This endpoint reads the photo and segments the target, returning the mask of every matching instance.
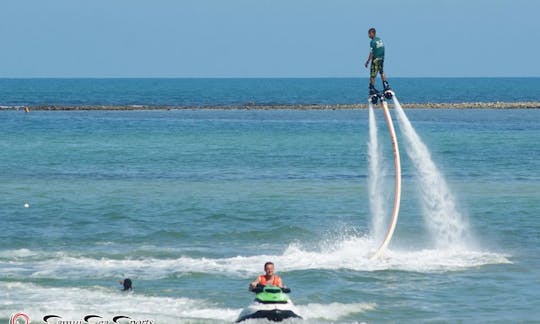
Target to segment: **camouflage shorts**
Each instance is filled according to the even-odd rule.
[[[371,78],[375,78],[377,75],[377,73],[383,73],[383,69],[384,59],[379,58],[377,59],[373,59],[371,63],[370,76]]]

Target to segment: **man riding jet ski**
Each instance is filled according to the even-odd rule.
[[[291,290],[283,286],[282,280],[278,275],[274,274],[274,265],[271,261],[264,264],[265,275],[258,276],[250,285],[248,289],[256,294],[254,301],[241,312],[236,322],[240,322],[249,319],[262,318],[273,321],[281,321],[288,318],[301,318],[298,313],[294,305],[287,295]]]

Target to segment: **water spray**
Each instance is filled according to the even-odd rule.
[[[372,216],[372,222],[371,226],[372,230],[371,235],[376,241],[382,240],[385,229],[384,217],[387,213],[383,199],[383,188],[385,173],[382,163],[384,159],[378,143],[378,133],[374,110],[370,101],[369,106],[369,129],[370,137],[368,145],[369,169],[369,188],[370,208]]]
[[[440,248],[454,248],[470,240],[469,226],[467,221],[459,212],[456,205],[454,196],[446,182],[442,173],[437,167],[432,159],[428,148],[423,142],[412,126],[398,100],[394,97],[394,105],[400,129],[406,141],[406,150],[411,159],[412,163],[415,168],[419,186],[424,217],[428,229],[436,246]]]
[[[392,144],[395,168],[395,181],[394,204],[389,226],[386,234],[382,242],[375,253],[370,259],[374,259],[381,256],[390,242],[396,227],[399,214],[401,195],[401,166],[399,150],[397,139],[392,119],[386,101],[381,98],[381,103],[387,124]],[[369,104],[372,110],[372,100],[369,98]],[[392,92],[392,98],[396,97]]]

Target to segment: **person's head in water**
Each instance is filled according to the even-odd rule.
[[[368,36],[371,40],[372,39],[376,36],[376,29],[374,28],[370,28],[368,31]]]
[[[120,281],[120,284],[123,285],[123,291],[127,291],[132,290],[132,280],[128,278],[124,278],[126,279]]]

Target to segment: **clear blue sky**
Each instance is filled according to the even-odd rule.
[[[374,26],[386,45],[385,69],[389,77],[506,76],[540,76],[540,1],[532,0],[234,0],[0,0],[0,77],[366,77],[368,72],[363,66],[369,52],[368,28]]]

